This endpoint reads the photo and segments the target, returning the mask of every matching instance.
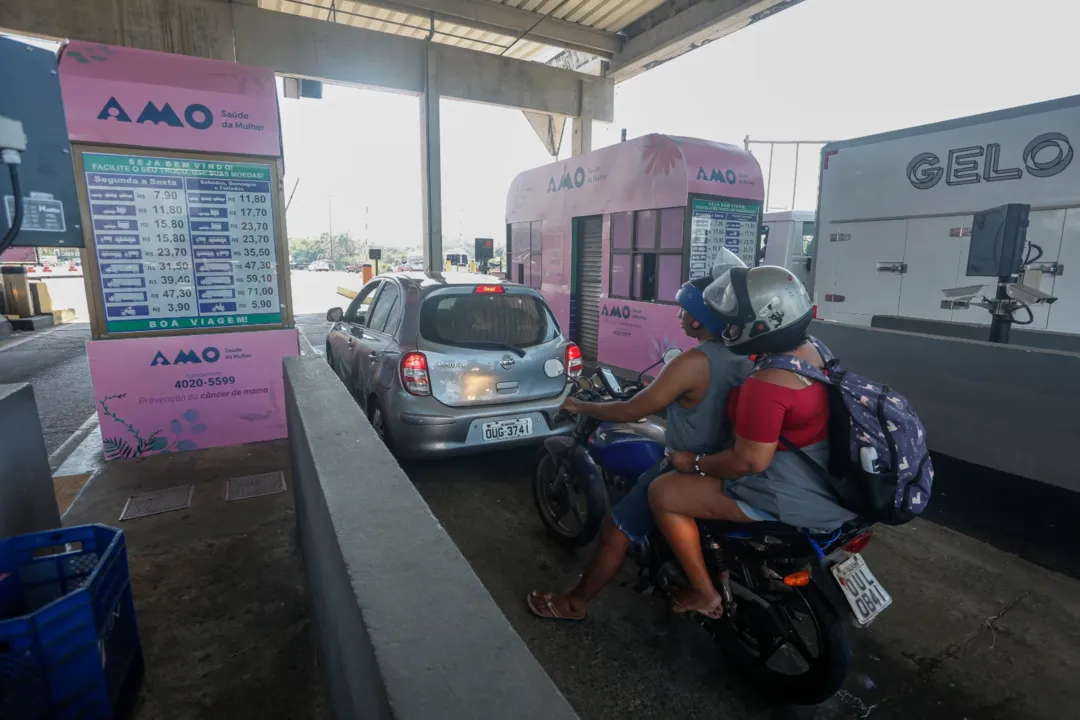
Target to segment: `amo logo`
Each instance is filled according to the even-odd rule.
[[[737,181],[737,177],[735,172],[731,170],[722,171],[719,169],[712,169],[711,173],[707,173],[703,167],[700,167],[696,177],[697,180],[702,181],[726,183],[734,185]]]
[[[213,124],[214,116],[210,109],[204,105],[196,103],[187,106],[183,113],[183,122],[168,102],[159,108],[153,101],[148,101],[134,122],[137,124],[148,123],[158,124],[163,123],[171,127],[184,128],[186,120],[186,126],[199,130],[206,130]],[[132,123],[131,117],[115,97],[111,97],[96,117],[100,120],[114,119],[119,122]]]
[[[621,306],[613,305],[611,306],[604,306],[601,315],[607,317],[617,317],[623,319],[630,319],[631,315],[630,307],[627,305]]]
[[[586,182],[586,173],[584,167],[578,167],[573,174],[568,171],[563,174],[557,185],[553,175],[549,181],[548,193],[558,192],[564,190],[572,190],[582,188]]]
[[[197,353],[193,350],[183,351],[179,351],[173,360],[171,361],[160,351],[156,353],[151,363],[151,367],[160,366],[166,366],[184,364],[216,363],[220,357],[220,351],[214,347],[207,347],[202,350],[201,354]]]

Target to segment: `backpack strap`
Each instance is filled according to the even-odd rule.
[[[798,457],[815,472],[824,477],[838,498],[844,498],[843,490],[841,481],[837,478],[826,468],[812,458],[799,447],[783,435],[779,436],[779,443]]]
[[[753,370],[774,369],[783,369],[809,379],[827,384],[832,384],[830,378],[819,368],[804,360],[789,354],[771,354],[761,358],[756,364]]]

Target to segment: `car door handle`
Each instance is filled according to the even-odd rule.
[[[351,348],[354,344],[354,339],[350,336],[347,341],[347,346]]]
[[[369,359],[375,359],[378,357],[379,353],[373,351],[368,354]]]

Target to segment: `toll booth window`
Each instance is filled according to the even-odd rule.
[[[632,213],[617,213],[612,216],[612,251],[609,286],[611,297],[637,300],[647,302],[673,303],[678,289],[684,280],[684,226],[685,208],[668,208],[660,210],[643,210]]]

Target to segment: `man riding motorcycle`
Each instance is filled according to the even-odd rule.
[[[682,327],[686,334],[701,342],[696,348],[680,355],[664,367],[656,379],[628,401],[591,404],[569,396],[562,406],[565,410],[612,422],[632,422],[665,409],[667,423],[665,443],[669,451],[683,451],[699,457],[719,451],[725,428],[725,404],[729,391],[742,384],[753,368],[747,359],[731,354],[720,339],[726,324],[705,304],[703,291],[714,282],[712,276],[685,283],[676,295]],[[567,594],[532,592],[527,596],[527,605],[536,616],[547,619],[578,621],[585,619],[588,604],[615,576],[627,554],[631,542],[644,543],[655,527],[648,500],[650,483],[671,468],[665,460],[640,477],[634,486],[603,521],[600,545],[576,587]],[[713,276],[726,275],[727,268],[744,265],[726,249],[723,264],[714,269]]]

